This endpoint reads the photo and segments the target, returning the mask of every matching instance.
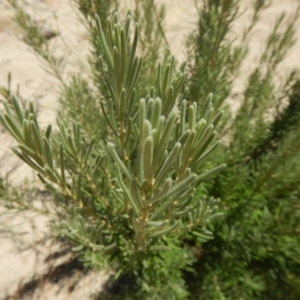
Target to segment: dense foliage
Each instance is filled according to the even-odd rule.
[[[295,41],[295,27],[300,14],[299,8],[290,16],[280,15],[276,21],[258,63],[251,69],[243,93],[232,96],[233,88],[247,58],[249,36],[269,3],[264,0],[253,0],[252,19],[237,42],[232,34],[232,29],[241,12],[239,0],[202,0],[197,7],[199,19],[197,27],[187,40],[188,63],[176,67],[176,60],[168,57],[170,53],[163,26],[165,7],[156,5],[153,0],[137,1],[131,15],[116,15],[106,20],[115,9],[120,9],[118,1],[74,0],[90,35],[91,51],[89,58],[90,69],[87,75],[69,74],[65,80],[62,61],[56,58],[48,42],[43,37],[29,15],[15,0],[9,0],[16,13],[16,20],[24,30],[25,40],[41,58],[45,60],[53,74],[61,81],[60,108],[59,134],[39,131],[32,106],[23,112],[16,100],[5,93],[7,114],[3,123],[20,143],[17,154],[28,163],[27,155],[41,165],[33,165],[47,187],[63,195],[59,200],[65,204],[64,221],[55,225],[55,231],[73,242],[84,260],[94,268],[115,267],[119,289],[110,286],[100,299],[266,299],[300,299],[300,291],[299,165],[300,147],[300,85],[299,72],[295,69],[278,84],[277,71]],[[180,207],[174,208],[174,198],[160,197],[165,188],[182,201]],[[159,196],[161,202],[149,213],[149,207],[143,205],[141,198],[156,203]],[[129,34],[129,18],[139,22],[134,34]],[[210,144],[216,135],[224,140],[224,147]],[[208,223],[218,215],[215,199],[221,199],[219,206],[223,216]],[[215,173],[213,168],[226,162],[227,166],[222,172]],[[139,53],[143,58],[143,65],[135,50],[139,32]],[[32,146],[32,141],[42,140],[41,147]],[[162,129],[163,134],[156,144],[157,131]],[[105,201],[114,201],[114,208],[104,205]],[[214,94],[213,100],[204,101],[210,93]],[[164,124],[163,117],[170,126],[170,132]],[[76,205],[65,202],[66,198],[71,199]],[[228,98],[236,108],[233,113]],[[46,154],[34,157],[35,151]],[[154,178],[160,183],[156,186],[152,184]],[[218,135],[213,129],[218,122]],[[74,126],[69,129],[67,125],[75,121]],[[202,182],[203,174],[210,175]],[[60,166],[57,172],[52,164]],[[208,241],[210,232],[215,236]],[[182,179],[185,184],[177,188]],[[99,215],[102,223],[97,227]],[[97,27],[96,14],[100,17]],[[124,20],[122,27],[118,17]],[[206,159],[213,149],[214,154]]]
[[[205,184],[205,194],[221,198],[224,215],[222,219],[213,226],[214,240],[202,245],[202,255],[194,266],[197,273],[190,281],[193,293],[200,295],[198,299],[298,299],[300,295],[299,283],[300,257],[299,246],[299,201],[300,115],[299,72],[295,70],[288,75],[285,82],[278,87],[277,71],[281,62],[295,41],[294,34],[296,21],[299,17],[299,8],[288,20],[283,14],[279,16],[268,39],[258,65],[252,70],[243,93],[234,99],[240,105],[234,116],[228,109],[227,123],[220,132],[229,136],[225,151],[220,151],[216,161],[226,161],[228,168]],[[241,64],[245,58],[247,36],[252,28],[246,29],[241,45],[233,47],[229,35],[229,29],[236,19],[238,10],[238,1],[205,1],[204,7],[200,12],[198,30],[190,39],[190,51],[195,59],[191,64],[191,78],[194,83],[190,90],[191,98],[204,95],[208,90],[217,93],[217,107],[224,107],[225,101],[233,87],[233,81]],[[254,23],[264,5],[263,1],[256,1],[253,18]],[[204,82],[199,89],[197,82]]]

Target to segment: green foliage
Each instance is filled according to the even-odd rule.
[[[300,299],[299,227],[300,85],[298,70],[293,70],[279,86],[277,75],[281,63],[295,42],[295,25],[299,17],[299,8],[290,17],[283,14],[278,17],[268,38],[258,64],[252,69],[243,92],[234,99],[239,105],[234,115],[226,104],[248,52],[248,39],[269,1],[253,0],[253,13],[249,25],[244,29],[240,42],[233,40],[231,30],[241,13],[238,0],[199,0],[197,30],[187,38],[188,63],[177,66],[175,59],[170,56],[163,27],[165,7],[156,5],[153,0],[136,1],[132,13],[126,16],[114,14],[108,20],[109,12],[119,8],[118,1],[74,0],[83,22],[87,27],[92,48],[89,58],[89,68],[80,74],[64,75],[62,64],[46,41],[42,39],[34,21],[15,0],[10,0],[15,9],[17,22],[25,31],[26,41],[48,65],[61,84],[58,130],[53,132],[50,127],[44,130],[39,127],[32,104],[24,108],[11,94],[10,89],[1,89],[6,110],[1,121],[19,143],[14,150],[17,155],[36,170],[47,188],[56,193],[62,221],[56,222],[53,230],[73,243],[74,249],[88,265],[99,269],[110,268],[115,271],[115,283],[121,288],[115,293],[115,285],[101,294],[98,299],[287,299]],[[220,136],[227,140],[225,150],[218,148],[216,125]],[[220,219],[217,204],[220,197],[223,215]],[[139,23],[131,33],[129,24],[131,20]],[[229,166],[220,173],[224,161]],[[206,96],[214,92],[213,105],[211,96]]]
[[[276,88],[276,76],[279,65],[295,42],[295,25],[299,17],[299,7],[289,19],[283,14],[279,16],[267,41],[258,65],[249,76],[245,89],[240,98],[241,104],[235,116],[227,117],[227,124],[220,131],[227,134],[229,141],[225,151],[214,157],[219,161],[226,161],[228,165],[225,171],[205,183],[204,193],[222,199],[222,206],[225,211],[223,219],[213,225],[215,239],[203,245],[201,259],[193,266],[197,273],[189,279],[192,294],[198,294],[200,299],[287,299],[298,299],[300,295],[299,282],[299,242],[299,160],[300,156],[299,91],[298,71],[291,71],[281,89]],[[200,23],[196,37],[195,61],[192,65],[192,82],[197,81],[200,75],[208,80],[213,79],[218,89],[218,104],[222,107],[232,88],[232,71],[236,72],[243,57],[231,60],[239,52],[235,49],[246,49],[245,38],[239,48],[233,47],[226,31],[213,55],[205,51],[206,47],[214,47],[204,37],[218,40],[214,34],[218,26],[225,28],[228,19],[237,14],[238,2],[227,1],[229,11],[225,12],[225,7],[219,1],[206,1],[206,5],[199,15]],[[200,61],[227,59],[227,63],[221,63],[204,71]],[[190,96],[194,98],[210,87],[208,82],[200,88],[191,88]],[[255,7],[262,5],[262,1],[255,1]],[[244,31],[248,34],[253,26]]]
[[[192,250],[183,240],[190,238],[202,243],[212,238],[212,234],[206,226],[220,215],[217,205],[218,201],[211,197],[193,197],[194,192],[205,179],[223,169],[225,164],[214,165],[207,163],[207,158],[220,145],[220,141],[215,141],[217,126],[224,112],[214,112],[211,94],[199,110],[196,102],[187,102],[185,62],[176,70],[174,58],[170,56],[165,65],[159,65],[154,86],[138,86],[138,79],[142,77],[142,57],[137,55],[137,46],[139,38],[139,25],[135,23],[134,34],[130,32],[131,15],[129,11],[122,27],[116,12],[104,22],[96,15],[97,39],[91,27],[95,50],[94,58],[90,60],[92,71],[90,75],[96,81],[91,84],[80,76],[71,75],[68,82],[60,75],[62,85],[61,102],[63,106],[73,105],[57,119],[57,130],[53,132],[51,124],[45,130],[40,127],[33,104],[23,105],[10,93],[2,102],[6,112],[0,114],[1,122],[18,144],[12,149],[16,155],[36,171],[45,188],[63,199],[60,205],[64,210],[64,218],[55,227],[56,232],[73,243],[74,248],[85,262],[95,268],[111,268],[116,272],[115,277],[130,274],[134,276],[138,289],[136,295],[148,295],[148,299],[157,299],[164,295],[170,299],[184,299],[188,295],[182,273],[193,261]],[[29,15],[14,2],[17,20],[30,38],[30,46],[56,71],[52,54],[45,41],[34,37],[39,33]],[[143,90],[147,93],[141,99],[139,94]],[[179,267],[171,271],[174,262]],[[148,78],[149,70],[141,84]],[[95,86],[100,96],[96,97]],[[95,56],[99,62],[95,64]]]
[[[245,57],[246,51],[246,47],[240,46],[232,46],[232,41],[227,37],[234,22],[238,16],[238,1],[234,0],[223,1],[216,1],[204,0],[202,9],[198,9],[199,18],[197,31],[188,38],[187,46],[189,57],[191,57],[189,65],[191,75],[191,82],[190,93],[198,99],[202,97],[206,94],[212,92],[216,95],[215,104],[218,108],[222,105],[222,101],[229,96],[233,81],[241,63]],[[199,82],[203,83],[199,88]]]

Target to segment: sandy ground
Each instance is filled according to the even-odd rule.
[[[49,262],[45,264],[45,258],[61,249],[61,245],[51,243],[47,225],[48,217],[41,215],[34,215],[28,212],[15,215],[1,207],[0,214],[0,299],[14,294],[21,282],[26,282],[36,274],[44,274],[49,268]],[[57,82],[44,70],[40,62],[32,52],[21,40],[22,36],[20,31],[12,21],[12,13],[5,5],[5,0],[0,0],[0,86],[6,86],[8,72],[11,72],[13,91],[19,85],[21,93],[24,97],[34,102],[39,112],[39,119],[42,125],[53,123],[55,119]],[[62,40],[67,41],[65,48],[69,62],[77,62],[83,60],[88,50],[87,37],[85,30],[78,20],[68,0],[30,0],[31,5],[35,12],[35,17],[42,23],[47,21],[47,27],[60,31],[61,35],[51,42],[60,45]],[[197,19],[196,12],[193,6],[193,0],[161,0],[160,3],[165,3],[167,7],[167,15],[165,26],[167,33],[167,38],[171,46],[172,52],[179,60],[185,60],[184,45],[185,37],[195,25]],[[298,0],[273,0],[272,5],[264,12],[262,20],[255,28],[251,36],[250,45],[250,54],[243,68],[242,76],[236,82],[234,92],[238,93],[244,88],[245,76],[257,62],[258,55],[263,49],[263,43],[270,32],[276,18],[281,12],[292,13],[295,9]],[[70,293],[69,286],[74,284],[71,279],[59,290],[54,284],[41,284],[42,288],[28,299],[88,299],[89,295],[99,290],[107,277],[105,274],[90,273],[77,279],[74,290]],[[13,145],[13,141],[1,127],[0,130],[0,177],[7,177],[10,183],[16,186],[23,184],[25,180],[31,184],[39,186],[33,171],[16,159],[9,148]],[[282,64],[278,73],[278,80],[294,67],[300,67],[299,41]],[[248,9],[239,20],[233,30],[233,34],[239,37],[252,12]],[[242,1],[242,7],[246,9],[251,1]],[[6,299],[22,299],[17,294]],[[60,263],[69,257],[63,256],[56,264]],[[300,25],[296,35],[300,39]],[[130,7],[134,1],[128,1]]]

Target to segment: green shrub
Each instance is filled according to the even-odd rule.
[[[67,82],[61,72],[61,61],[51,53],[51,48],[28,14],[14,2],[16,19],[27,34],[26,40],[41,57],[48,62],[54,74],[62,82],[61,104],[68,108],[57,121],[58,130],[53,132],[50,124],[46,129],[40,128],[32,102],[24,107],[8,90],[3,104],[6,111],[0,115],[2,124],[19,144],[11,150],[22,160],[36,171],[45,188],[62,198],[61,205],[65,212],[64,217],[56,226],[56,232],[70,241],[86,264],[98,269],[111,268],[115,273],[115,278],[126,276],[133,278],[136,285],[136,296],[158,299],[164,295],[170,299],[184,299],[187,295],[182,271],[188,268],[194,260],[191,248],[183,243],[185,238],[195,239],[200,243],[212,239],[212,233],[205,227],[220,214],[214,198],[193,198],[194,190],[208,177],[224,168],[224,164],[213,166],[207,162],[208,156],[220,145],[220,141],[215,141],[216,128],[224,112],[214,112],[211,95],[206,99],[199,110],[196,102],[187,102],[185,62],[176,70],[174,58],[170,56],[165,65],[158,64],[154,86],[140,86],[146,82],[151,83],[150,71],[145,72],[145,79],[138,81],[142,77],[142,57],[136,55],[139,36],[139,25],[135,25],[133,38],[130,31],[131,15],[129,11],[122,27],[116,12],[104,22],[96,15],[96,22],[89,24],[95,52],[91,60],[91,82],[78,75],[71,75]],[[147,93],[140,99],[142,91]],[[98,35],[94,31],[97,25]]]
[[[118,2],[89,0],[74,0],[89,31],[92,52],[89,58],[90,69],[84,76],[71,74],[64,80],[63,63],[55,57],[49,44],[42,36],[31,18],[15,0],[9,0],[15,9],[17,22],[24,29],[25,39],[35,52],[47,62],[52,72],[63,83],[60,95],[59,130],[53,133],[39,129],[32,105],[24,110],[10,93],[5,94],[7,115],[3,115],[3,123],[19,142],[17,154],[37,170],[46,187],[61,195],[58,199],[64,204],[63,221],[56,226],[56,232],[70,240],[81,257],[92,267],[101,269],[108,266],[114,269],[120,289],[115,293],[110,287],[99,299],[273,299],[300,299],[299,224],[300,85],[298,70],[290,72],[283,83],[278,85],[277,70],[295,41],[295,25],[299,17],[299,7],[292,16],[279,15],[266,43],[258,65],[252,69],[243,93],[235,98],[239,105],[234,115],[226,101],[231,95],[242,64],[247,58],[249,36],[267,5],[265,0],[253,0],[253,14],[250,24],[244,30],[240,43],[234,42],[230,30],[241,13],[238,0],[199,0],[199,21],[196,31],[189,36],[187,42],[188,63],[177,67],[173,58],[167,58],[170,52],[163,29],[164,7],[158,7],[153,0],[138,1],[131,16],[124,17],[124,30],[119,24],[116,13],[106,22],[106,17],[118,6]],[[131,17],[141,25],[139,54],[143,55],[143,65],[139,66],[142,58],[136,56],[136,38],[130,44],[129,21]],[[203,153],[215,136],[225,137],[226,146],[217,148],[218,142]],[[166,188],[181,201],[175,207],[173,199],[161,196]],[[219,199],[223,216],[211,223],[207,221],[219,216],[215,199]],[[214,93],[213,106],[210,99],[203,101],[209,93]],[[101,16],[97,30],[94,14]],[[210,125],[218,122],[218,135]],[[223,167],[225,161],[228,167],[221,172],[214,172]],[[202,161],[213,149],[214,155]],[[203,175],[210,175],[199,185]]]
[[[203,186],[205,196],[221,197],[221,206],[224,212],[223,218],[213,225],[214,239],[202,245],[202,255],[194,267],[196,274],[190,279],[193,295],[198,294],[200,299],[296,299],[300,297],[299,278],[299,235],[299,202],[300,114],[299,73],[296,69],[290,73],[280,88],[276,84],[279,65],[295,42],[295,25],[299,17],[299,7],[288,20],[283,14],[279,16],[267,41],[258,65],[252,70],[243,93],[234,100],[240,103],[235,116],[227,110],[226,124],[221,124],[220,135],[228,135],[226,149],[214,157],[216,165],[219,161],[225,161],[228,166],[225,171],[209,179]],[[195,61],[190,65],[192,83],[205,82],[200,88],[195,84],[190,89],[190,98],[200,97],[208,91],[217,93],[216,107],[225,108],[225,101],[232,89],[234,80],[246,53],[247,39],[245,35],[240,45],[233,47],[228,32],[238,13],[238,1],[205,1],[204,7],[200,12],[198,30],[192,38],[190,50]],[[253,19],[254,23],[264,5],[263,1],[256,1]],[[244,31],[248,34],[253,25]]]

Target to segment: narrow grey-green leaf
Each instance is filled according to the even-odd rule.
[[[95,139],[93,138],[90,142],[88,146],[87,150],[85,154],[84,161],[84,165],[87,165],[87,162],[90,154],[92,150],[94,145]]]
[[[22,135],[22,133],[19,126],[12,117],[5,113],[4,112],[4,117],[3,119],[1,114],[1,118],[2,122],[4,125],[16,139],[19,142],[24,143],[25,141]]]
[[[112,98],[115,104],[116,102],[117,104],[117,99],[118,97],[115,92],[115,90],[112,85],[110,81],[107,77],[104,67],[103,59],[100,55],[99,57],[100,69],[105,82],[107,87],[108,87],[109,90]]]
[[[200,118],[204,118],[205,114],[206,114],[207,110],[211,104],[213,95],[211,94],[213,93],[210,93],[207,98],[202,108]]]
[[[212,123],[214,126],[215,129],[221,119],[224,113],[224,110],[223,110],[219,112],[215,117],[212,122]]]
[[[165,100],[166,96],[167,87],[168,87],[170,79],[171,68],[171,64],[168,64],[165,70],[164,75],[163,81],[161,89],[162,89],[162,93],[161,98],[164,100]],[[163,103],[164,107],[164,111],[165,110],[165,106],[166,104],[165,102]]]
[[[60,162],[61,178],[63,186],[65,186],[66,182],[65,177],[65,168],[64,153],[64,149],[62,144],[60,144]]]
[[[211,175],[221,171],[222,170],[228,165],[224,164],[221,164],[223,165],[220,165],[203,173],[203,174],[198,175],[196,179],[197,183],[201,182],[203,180],[207,177]]]
[[[196,141],[200,141],[204,131],[207,123],[206,120],[202,119],[196,124],[195,131],[196,131],[196,135],[195,139]]]
[[[189,93],[189,89],[187,88],[186,87],[183,93],[182,93],[178,99],[178,105],[181,105],[182,101],[186,99],[186,98]]]
[[[174,98],[174,88],[173,86],[169,86],[167,89],[166,93],[165,102],[164,112],[168,112],[174,105],[176,98],[175,96]]]
[[[120,99],[120,110],[119,108],[120,116],[120,122],[123,123],[124,123],[124,121],[126,110],[126,90],[123,88],[121,92]]]
[[[154,245],[149,247],[149,251],[157,252],[158,251],[169,251],[171,250],[170,247],[163,245]]]
[[[176,80],[176,83],[174,87],[174,96],[176,99],[178,95],[182,88],[185,81],[187,75],[185,74],[187,73],[178,73]]]
[[[134,201],[141,211],[144,206],[144,204],[141,195],[140,189],[138,184],[134,179],[131,183],[131,194]]]
[[[162,97],[162,81],[161,83],[162,79],[162,67],[160,62],[158,65],[158,75],[157,73],[158,79],[158,94],[161,99]]]
[[[39,125],[37,120],[36,115],[34,108],[33,103],[30,102],[29,105],[30,114],[29,115],[29,120],[35,121],[34,122],[38,130],[40,131]]]
[[[116,136],[119,137],[119,135],[111,122],[110,119],[109,119],[103,104],[104,103],[100,102],[100,105],[104,116],[108,124],[113,131]]]
[[[142,128],[143,128],[142,142],[144,143],[145,139],[150,136],[151,136],[152,128],[151,124],[149,120],[145,120]]]
[[[49,140],[52,128],[52,126],[50,125],[48,125],[45,133],[45,138],[46,136],[47,140]]]
[[[102,28],[101,21],[98,15],[96,15],[96,21],[100,37],[101,43],[103,47],[110,69],[113,70],[113,59],[106,41],[104,33]]]
[[[129,36],[129,31],[131,20],[131,13],[129,10],[126,17],[126,20],[124,28],[126,38],[126,42],[128,40]]]
[[[189,129],[185,131],[179,139],[178,142],[183,146],[184,146],[186,142],[187,142],[191,134],[191,130]]]
[[[128,94],[132,94],[131,93],[134,88],[136,82],[139,77],[139,76],[143,61],[143,57],[137,57],[136,56],[135,61],[137,61],[136,68],[134,68],[134,72],[133,72],[131,84],[128,89]]]
[[[191,169],[189,168],[187,168],[184,173],[179,179],[178,177],[178,183],[184,180],[190,176],[191,174]]]
[[[51,192],[56,193],[57,191],[57,189],[56,189],[45,180],[42,175],[38,174],[37,175],[47,190]]]
[[[138,215],[139,217],[139,210],[135,202],[134,201],[130,192],[123,181],[121,173],[119,168],[117,168],[117,176],[118,182],[120,186],[124,192],[126,196],[126,198],[129,202],[133,209],[137,217]]]
[[[163,133],[163,130],[165,122],[165,118],[164,116],[160,116],[159,121],[158,119],[157,132],[157,137],[158,141],[160,140]]]
[[[25,153],[30,157],[35,160],[35,161],[39,166],[43,167],[44,164],[42,158],[36,153],[31,149],[27,147],[27,146],[23,144],[19,144],[18,146],[20,150]]]
[[[157,184],[159,185],[161,180],[164,178],[173,166],[179,154],[179,152],[181,149],[181,145],[180,143],[176,143],[168,157],[165,161],[163,165],[160,169],[155,179],[155,184]]]
[[[47,167],[44,168],[44,169],[46,173],[48,178],[53,182],[56,183],[58,182],[58,178],[57,178],[55,173],[54,172],[54,171]]]
[[[134,37],[130,53],[130,57],[128,67],[129,65],[129,69],[128,73],[133,73],[133,64],[136,52],[138,40],[139,32],[139,28],[138,24],[136,24],[135,29]],[[131,85],[130,78],[131,80],[131,76],[128,76],[126,79],[126,85],[127,87]]]
[[[199,157],[205,150],[214,138],[216,134],[216,132],[213,132],[213,126],[211,123],[205,130],[199,142],[198,140],[197,143],[198,143],[191,152],[191,158],[194,159],[194,157]]]
[[[153,110],[154,101],[151,97],[147,102],[147,110],[146,117],[148,120],[152,120],[152,116]]]
[[[199,238],[202,243],[207,241],[213,239],[213,236],[209,236],[209,235],[194,231],[191,233],[196,236],[198,238]]]
[[[122,172],[122,173],[126,175],[126,176],[129,180],[133,180],[133,178],[124,164],[121,160],[116,151],[114,144],[113,144],[109,142],[107,144],[107,148],[109,151],[113,159]]]
[[[144,98],[142,98],[141,100],[140,98],[139,109],[139,127],[141,131],[142,132],[143,132],[142,130],[144,126],[144,122],[146,119],[146,103]],[[143,135],[141,135],[141,140],[143,137]]]
[[[76,196],[78,200],[82,203],[81,195],[82,183],[82,177],[81,173],[79,173],[77,179],[77,189]]]
[[[119,110],[119,96],[122,88],[122,84],[120,74],[121,76],[120,71],[119,58],[119,52],[117,47],[114,47],[113,49],[113,53],[114,71],[114,78],[117,90],[117,94],[118,92],[116,99],[117,100],[115,104]]]
[[[128,120],[128,125],[126,129],[126,134],[125,138],[124,147],[126,148],[130,139],[131,135],[132,125],[132,120],[130,117]]]
[[[75,147],[78,152],[80,150],[81,136],[80,127],[79,122],[75,121],[74,123],[73,121],[73,127],[74,141]]]
[[[20,124],[22,125],[22,124],[24,117],[21,109],[17,100],[15,96],[12,96],[11,98],[13,106],[14,106],[14,109],[16,113]]]
[[[191,160],[191,155],[192,149],[195,139],[196,133],[193,129],[185,144],[183,151],[182,159],[182,163],[183,167],[184,167],[188,166],[189,162],[190,158]]]
[[[154,101],[153,108],[153,112],[151,118],[152,129],[153,128],[157,128],[159,119],[161,115],[161,107],[162,103],[160,98],[156,98]]]
[[[133,117],[134,113],[133,109],[135,100],[135,93],[136,89],[134,87],[131,91],[127,91],[126,89],[126,99],[127,103],[129,103],[128,105],[127,114],[129,117]]]
[[[193,130],[196,124],[195,113],[195,109],[193,105],[190,105],[189,108],[189,117],[188,121],[189,123],[188,122],[189,126],[188,124],[190,130]]]
[[[164,152],[167,146],[170,141],[171,137],[175,124],[176,121],[178,117],[178,111],[177,109],[173,109],[171,113],[169,115],[167,119],[166,124],[159,142],[159,146],[154,156],[153,164],[154,168],[158,167],[161,161]]]
[[[213,115],[214,109],[212,106],[207,112],[206,116],[205,114],[205,118],[208,124],[209,122],[210,124]]]
[[[146,226],[161,227],[162,227],[168,224],[169,222],[169,220],[167,219],[163,221],[148,221],[146,222]]]
[[[189,177],[179,183],[176,184],[168,193],[165,197],[169,197],[172,196],[179,191],[183,191],[191,184],[197,179],[197,175],[195,174],[191,174]]]
[[[168,234],[177,227],[180,223],[181,222],[175,222],[173,225],[168,227],[161,230],[158,230],[153,233],[150,234],[146,237],[148,238],[152,238],[162,236],[164,236]]]
[[[31,130],[33,134],[34,138],[37,148],[38,152],[40,156],[44,155],[42,139],[41,135],[36,125],[33,121],[30,121],[30,124]]]
[[[186,124],[185,120],[186,108],[186,100],[183,100],[181,104],[180,121],[180,133],[183,134],[185,133],[185,128]]]
[[[0,100],[0,104],[1,102],[4,106],[5,110],[6,111],[8,115],[13,115],[13,113],[7,101],[5,100]]]
[[[53,170],[53,162],[50,146],[48,141],[46,137],[43,137],[43,141],[44,149],[45,154],[47,163],[50,169]]]
[[[34,141],[33,135],[30,126],[30,121],[25,119],[24,118],[22,130],[25,141],[23,144],[25,144],[29,146],[33,151],[37,152],[37,147],[35,142]]]
[[[152,220],[154,220],[162,215],[174,201],[173,195],[184,193],[189,185],[194,181],[197,176],[194,174],[193,173],[190,177],[178,184],[174,187],[163,197],[160,200],[162,203],[150,217],[149,219]]]
[[[152,136],[148,136],[145,141],[143,149],[143,156],[144,174],[145,178],[149,184],[153,184],[153,144],[153,140]]]
[[[193,168],[196,166],[202,161],[210,155],[221,143],[220,139],[219,141],[218,141],[208,150],[199,157],[195,159],[191,165],[192,169]]]
[[[168,193],[172,186],[172,180],[171,178],[167,178],[163,186],[160,191],[151,198],[146,201],[147,205],[152,204],[156,203],[155,202],[159,201]]]

